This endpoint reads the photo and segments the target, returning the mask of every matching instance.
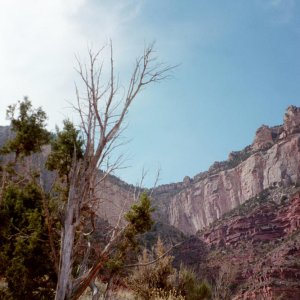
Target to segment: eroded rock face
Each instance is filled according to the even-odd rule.
[[[295,106],[289,106],[285,115],[284,120],[284,129],[287,133],[288,134],[294,134],[292,133],[300,132],[300,108]]]
[[[236,167],[208,177],[206,179],[193,183],[187,188],[175,195],[169,202],[168,217],[170,224],[187,233],[194,233],[198,230],[210,224],[224,214],[272,185],[291,183],[296,183],[299,179],[300,175],[299,171],[300,153],[300,135],[296,135],[288,138],[276,144],[264,153],[255,153]]]
[[[263,149],[268,148],[274,143],[273,139],[272,132],[271,128],[265,125],[261,126],[256,132],[255,141],[254,139],[253,146],[254,150],[259,150]]]
[[[300,229],[300,193],[296,193],[287,204],[279,205],[272,202],[263,203],[252,210],[251,214],[243,216],[242,211],[235,216],[228,218],[228,221],[223,222],[219,225],[214,226],[201,235],[207,245],[222,246],[233,246],[243,240],[253,243],[274,241],[285,237]]]
[[[185,177],[182,182],[160,186],[154,189],[153,193],[156,219],[169,224],[188,234],[193,234],[207,226],[227,212],[231,210],[258,194],[263,190],[274,185],[290,186],[299,182],[300,176],[300,108],[290,106],[286,112],[283,125],[274,127],[262,126],[257,132],[253,144],[240,151],[230,153],[228,161],[222,162],[217,162],[206,172],[200,173],[193,178]],[[137,189],[109,176],[107,181],[99,186],[99,201],[96,212],[99,216],[104,217],[114,224],[118,221],[119,215],[128,210],[134,199],[133,193]],[[0,131],[0,143],[9,137],[9,127],[2,127]]]
[[[300,109],[290,105],[287,111],[284,121],[284,125],[270,128],[266,126],[261,127],[258,131],[253,144],[244,151],[231,153],[229,161],[214,164],[208,172],[196,176],[183,184],[176,184],[180,187],[175,194],[165,192],[161,198],[161,194],[155,194],[155,204],[159,205],[164,213],[160,216],[161,220],[168,223],[189,234],[193,234],[207,226],[227,212],[231,210],[258,194],[265,189],[275,185],[287,186],[293,184],[297,184],[300,178]],[[243,161],[237,161],[243,155]],[[169,184],[168,189],[172,190]]]
[[[204,231],[197,235],[208,248],[206,259],[201,267],[208,275],[213,273],[213,281],[217,284],[220,277],[220,270],[224,269],[227,274],[221,283],[221,287],[225,285],[232,286],[230,299],[240,300],[273,299],[300,299],[300,266],[299,262],[300,256],[300,195],[299,188],[284,188],[279,187],[263,193],[258,197],[253,198],[240,208],[233,211]],[[283,191],[287,192],[288,196],[281,197],[280,202],[275,199]]]
[[[109,175],[105,177],[105,180],[101,180],[97,187],[97,198],[93,206],[98,216],[108,221],[111,226],[117,226],[124,225],[125,221],[124,219],[124,215],[130,208],[132,204],[138,196],[142,191],[134,186],[127,184],[116,177]],[[103,178],[103,173],[99,174],[99,178]]]

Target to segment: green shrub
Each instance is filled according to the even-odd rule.
[[[178,275],[177,281],[178,281],[177,285],[177,289],[179,293],[185,297],[185,299],[190,300],[194,300],[209,299],[211,296],[211,291],[209,285],[204,282],[199,281],[194,271],[190,269],[185,266],[181,265]]]
[[[195,272],[182,265],[179,271],[172,267],[173,257],[170,255],[166,254],[166,250],[160,238],[159,238],[154,248],[152,253],[150,253],[145,249],[139,259],[139,264],[128,279],[128,284],[135,294],[137,299],[149,300],[156,299],[166,299],[164,300],[180,299],[195,300],[210,299],[211,295],[210,287],[205,283],[198,280]]]

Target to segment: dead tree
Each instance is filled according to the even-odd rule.
[[[74,265],[74,250],[76,246],[76,236],[80,230],[83,217],[83,212],[92,211],[95,204],[99,200],[96,188],[103,179],[113,170],[118,167],[120,160],[118,159],[111,164],[110,156],[118,145],[124,119],[131,104],[143,88],[153,83],[158,82],[166,78],[171,68],[157,63],[154,54],[153,45],[146,48],[142,56],[137,59],[128,86],[121,95],[115,72],[112,43],[108,46],[110,51],[109,78],[104,86],[102,78],[105,73],[99,60],[105,48],[96,53],[89,49],[88,64],[82,64],[78,59],[78,73],[85,89],[83,96],[76,87],[77,102],[74,108],[80,116],[80,125],[85,143],[84,148],[84,158],[78,161],[74,158],[72,168],[69,174],[69,189],[67,201],[64,208],[64,214],[62,227],[60,257],[57,288],[55,300],[78,299],[98,274],[111,250],[122,233],[122,228],[117,224],[112,233],[108,243],[102,250],[98,260],[92,266],[80,274],[77,278],[73,278],[72,272]]]

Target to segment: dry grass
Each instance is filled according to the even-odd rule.
[[[123,289],[122,289],[118,290],[118,291],[114,293],[113,297],[115,297],[112,299],[119,300],[132,300],[137,299],[134,296],[134,295],[131,291]]]
[[[136,299],[131,291],[124,289],[119,289],[118,291],[112,292],[111,297],[111,299],[116,300],[134,300]],[[91,290],[89,289],[78,299],[83,300],[88,300],[92,299],[92,297]],[[97,286],[99,286],[102,292],[103,290],[104,292],[105,286],[106,285],[100,282],[97,282]],[[103,296],[100,296],[100,300],[103,300]]]

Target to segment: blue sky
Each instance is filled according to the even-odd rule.
[[[256,130],[261,124],[274,125],[282,123],[284,111],[291,104],[300,106],[300,2],[295,0],[192,0],[188,1],[170,0],[102,0],[66,0],[38,1],[5,0],[0,3],[0,122],[4,124],[5,107],[27,94],[36,106],[41,105],[49,115],[49,128],[53,129],[65,117],[75,118],[67,108],[67,102],[74,99],[75,62],[74,52],[84,58],[87,44],[99,47],[107,42],[110,37],[113,41],[115,57],[121,78],[129,74],[135,57],[142,51],[145,44],[155,40],[158,58],[169,64],[180,64],[172,73],[172,78],[145,90],[133,105],[127,117],[128,127],[124,135],[131,141],[122,150],[128,157],[124,165],[129,167],[116,173],[129,183],[139,182],[143,168],[149,171],[144,184],[152,186],[157,168],[161,169],[160,184],[181,181],[185,175],[193,176],[209,167],[214,161],[226,159],[230,151],[239,150],[252,142]]]

